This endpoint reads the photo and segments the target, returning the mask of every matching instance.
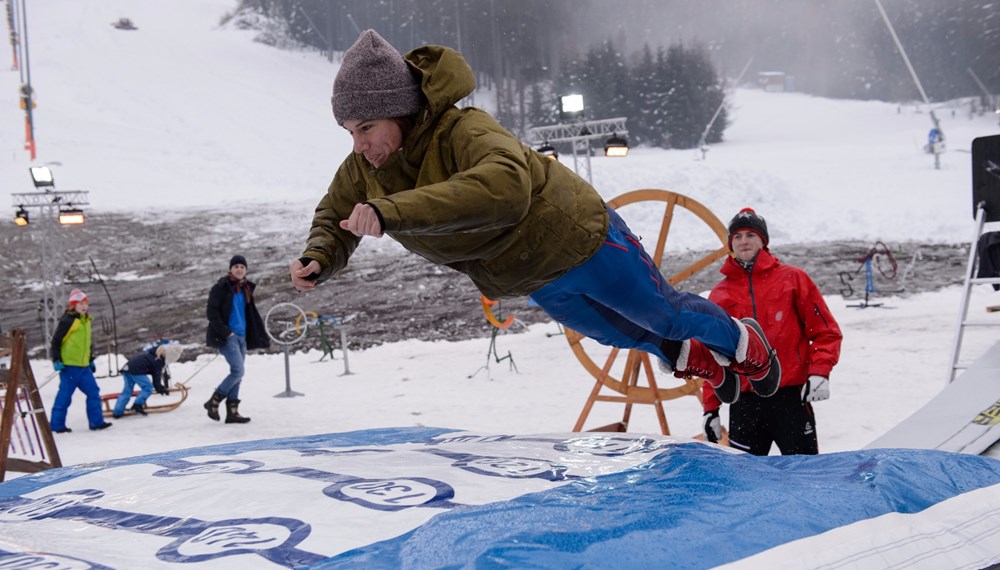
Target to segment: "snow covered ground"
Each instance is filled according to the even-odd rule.
[[[337,68],[316,54],[284,52],[251,42],[252,33],[218,28],[220,17],[236,3],[220,0],[132,1],[35,0],[29,4],[32,82],[37,95],[36,128],[39,156],[33,163],[23,149],[23,114],[17,107],[18,72],[0,72],[0,194],[31,191],[29,165],[50,164],[59,189],[89,190],[92,210],[155,211],[254,202],[300,208],[303,230],[312,207],[350,146],[350,139],[332,120],[328,94]],[[639,188],[663,188],[696,198],[723,219],[749,204],[768,219],[774,249],[785,243],[842,239],[968,242],[973,236],[969,145],[974,137],[997,134],[996,116],[968,116],[963,108],[938,110],[950,146],[938,171],[921,148],[931,124],[925,107],[874,102],[839,101],[739,89],[732,94],[731,127],[702,161],[695,152],[634,149],[626,159],[593,158],[594,185],[608,198]],[[208,421],[201,406],[226,372],[223,360],[207,357],[173,366],[174,378],[191,386],[191,399],[174,412],[120,419],[111,430],[87,432],[80,394],[69,412],[73,433],[56,436],[65,465],[217,443],[388,426],[435,426],[495,432],[539,433],[571,430],[593,384],[551,323],[497,339],[498,351],[513,355],[516,373],[504,361],[474,375],[487,362],[488,338],[455,343],[402,342],[349,354],[352,375],[342,376],[343,360],[317,362],[319,353],[290,356],[291,386],[304,397],[275,398],[286,389],[283,355],[250,356],[240,409],[254,421],[241,427]],[[816,404],[821,450],[828,452],[860,448],[911,413],[944,387],[961,292],[953,288],[903,299],[880,298],[884,308],[850,309],[840,297],[827,299],[846,333],[842,359],[832,376],[832,399]],[[693,397],[670,402],[666,414],[673,434],[689,437],[700,432],[700,407]],[[704,247],[712,238],[680,221],[670,240],[688,247]],[[659,432],[652,410],[642,406],[633,412],[631,431]],[[597,404],[587,428],[621,419],[621,409],[614,404]],[[964,353],[970,359],[992,344],[995,334],[969,335]],[[997,301],[988,287],[975,290],[972,314]],[[140,29],[124,33],[109,24],[125,15]],[[649,235],[641,210],[628,215],[637,232]],[[52,367],[41,360],[32,364],[41,383]],[[99,381],[105,393],[121,389],[118,377]],[[51,405],[57,380],[44,385],[42,396]],[[107,359],[101,357],[99,373],[106,373]]]

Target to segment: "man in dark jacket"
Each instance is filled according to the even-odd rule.
[[[839,359],[842,333],[816,285],[802,269],[780,262],[768,249],[769,236],[765,220],[750,208],[744,208],[729,223],[729,242],[733,255],[726,259],[721,270],[725,278],[712,289],[710,298],[734,317],[753,317],[761,326],[777,351],[781,370],[780,387],[772,397],[764,399],[745,381],[731,402],[729,442],[732,447],[758,455],[767,455],[774,442],[783,454],[818,454],[818,443],[812,402],[829,398],[829,375]],[[704,426],[707,439],[717,441],[721,438],[720,403],[717,393],[703,385]]]
[[[341,271],[364,236],[390,236],[407,249],[431,261],[467,274],[483,295],[493,299],[528,295],[556,321],[609,346],[641,349],[661,357],[679,377],[704,377],[713,385],[736,385],[740,373],[759,383],[777,385],[776,359],[755,323],[735,321],[714,304],[694,294],[676,291],[667,283],[634,234],[591,185],[570,170],[526,146],[481,109],[455,105],[475,89],[474,73],[460,54],[444,46],[420,46],[404,56],[373,30],[366,30],[345,54],[333,85],[333,117],[354,139],[353,153],[342,162],[315,213],[304,253],[289,264],[292,286],[304,292]]]
[[[270,347],[270,343],[261,318],[254,301],[255,284],[247,279],[247,261],[241,254],[231,257],[229,273],[217,281],[210,290],[207,305],[208,323],[206,341],[207,345],[218,349],[230,366],[230,373],[218,386],[211,397],[204,405],[210,419],[220,421],[219,404],[226,399],[226,423],[247,423],[251,418],[240,415],[238,408],[240,403],[239,392],[245,369],[245,359],[247,350]]]

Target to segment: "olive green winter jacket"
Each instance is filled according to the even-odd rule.
[[[522,143],[482,110],[454,106],[475,88],[472,70],[458,52],[442,46],[422,46],[403,56],[419,78],[427,102],[401,149],[375,170],[361,154],[352,153],[339,168],[327,192],[317,206],[304,256],[318,261],[322,267],[320,282],[343,268],[361,238],[339,228],[338,221],[348,218],[357,203],[368,203],[377,209],[384,223],[383,231],[409,250],[429,260],[467,274],[483,294],[493,299],[530,294],[591,257],[600,247],[608,230],[608,215],[602,198],[587,182],[556,161],[544,157]]]

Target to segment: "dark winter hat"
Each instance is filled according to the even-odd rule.
[[[769,237],[765,219],[757,214],[752,208],[747,207],[741,210],[730,222],[728,228],[729,235],[728,242],[730,250],[732,250],[732,235],[742,230],[749,230],[757,234],[763,241],[764,248],[767,248],[769,241]]]
[[[362,33],[354,44],[346,51],[333,85],[332,107],[337,123],[342,126],[345,121],[376,119],[408,116],[419,111],[423,102],[422,93],[416,78],[398,51],[373,30],[369,29]]]
[[[241,255],[234,255],[231,259],[229,265],[230,270],[234,265],[240,264],[247,268],[247,263],[245,257]]]

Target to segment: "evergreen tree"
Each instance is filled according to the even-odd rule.
[[[636,145],[646,144],[658,145],[657,136],[663,124],[658,121],[660,108],[662,101],[657,78],[656,60],[648,43],[645,43],[632,74],[633,79],[630,88],[632,113],[629,117],[629,139],[631,144]]]
[[[699,144],[702,134],[718,108],[723,105],[725,99],[724,92],[708,57],[706,50],[699,46],[688,50],[681,44],[676,44],[668,48],[664,67],[664,74],[668,95],[664,104],[665,124],[668,134],[667,146],[675,148],[693,148]],[[705,142],[719,142],[728,123],[724,107],[706,137]]]

